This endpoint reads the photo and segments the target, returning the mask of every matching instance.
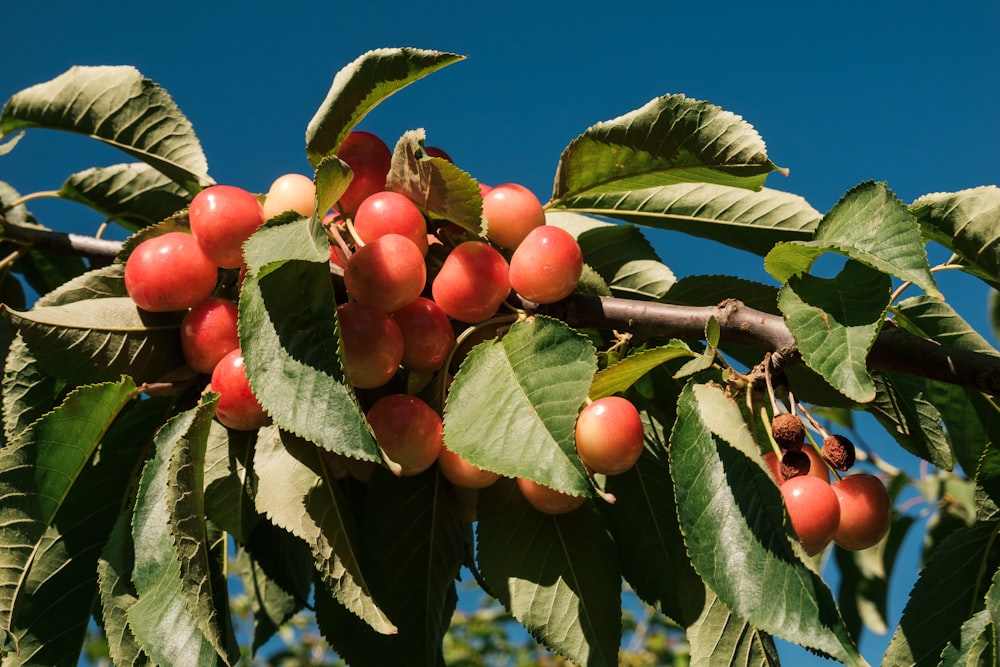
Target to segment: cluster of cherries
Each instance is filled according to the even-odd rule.
[[[456,328],[476,326],[495,316],[513,292],[539,305],[567,298],[577,285],[583,270],[582,251],[574,238],[563,229],[546,224],[543,206],[530,190],[516,183],[480,187],[487,226],[485,239],[450,224],[432,230],[420,208],[404,194],[385,189],[392,153],[378,135],[354,130],[343,142],[337,154],[353,171],[353,181],[323,221],[331,240],[330,260],[335,273],[341,273],[348,298],[336,308],[346,379],[359,390],[386,387],[402,368],[413,374],[434,374],[443,369],[456,344]],[[305,175],[285,174],[273,183],[263,201],[244,189],[227,185],[210,186],[194,196],[188,211],[190,232],[168,232],[140,242],[126,259],[125,288],[140,309],[156,312],[187,311],[180,329],[186,363],[196,372],[211,375],[210,388],[219,394],[217,419],[231,429],[255,430],[269,419],[253,394],[245,373],[237,330],[237,302],[217,294],[221,269],[245,269],[242,246],[264,221],[290,210],[307,217],[315,214],[315,183]],[[375,400],[365,413],[387,466],[398,475],[416,475],[438,462],[443,475],[459,488],[482,489],[498,479],[498,473],[479,469],[444,447],[442,417],[416,394],[388,393]],[[575,440],[581,460],[590,472],[617,475],[633,466],[643,449],[642,424],[635,407],[623,397],[605,397],[588,403],[579,414]],[[526,479],[517,480],[524,495],[536,508],[549,513],[568,512],[584,502],[584,497],[569,496]],[[333,455],[327,458],[334,470],[365,477],[365,467]],[[426,154],[451,161],[445,152],[428,146]]]
[[[883,482],[874,475],[862,473],[840,476],[840,472],[849,470],[855,462],[856,454],[854,444],[843,435],[821,432],[823,439],[820,449],[805,443],[805,429],[801,418],[788,412],[774,415],[770,428],[773,440],[782,453],[769,452],[763,456],[772,475],[779,485],[792,526],[805,552],[811,556],[820,553],[832,542],[845,549],[860,550],[875,546],[887,533],[891,522],[892,502]],[[831,485],[830,476],[832,470],[836,479]]]

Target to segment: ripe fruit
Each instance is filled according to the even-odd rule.
[[[866,474],[854,474],[845,477],[831,487],[838,499],[840,506],[840,519],[839,526],[833,538],[834,542],[845,549],[852,550],[866,549],[878,543],[888,532],[891,520],[892,504],[888,493],[882,481],[874,476]]]
[[[367,244],[382,236],[389,234],[399,234],[411,240],[421,251],[422,255],[426,255],[428,247],[426,220],[418,207],[406,196],[396,192],[382,191],[369,196],[360,204],[354,218],[354,227],[360,239]]]
[[[788,449],[796,451],[801,449],[805,440],[805,429],[800,418],[789,413],[780,413],[774,416],[771,425],[772,434],[775,441],[781,449]]]
[[[238,308],[235,302],[221,297],[209,297],[189,310],[182,321],[180,333],[183,353],[188,366],[200,373],[211,373],[219,361],[227,354],[240,346],[237,327]]]
[[[516,248],[531,230],[545,223],[545,214],[541,203],[530,189],[515,183],[505,183],[492,188],[483,195],[483,215],[487,222],[487,237],[496,245],[512,250]]]
[[[443,446],[438,455],[438,463],[441,473],[454,485],[462,488],[473,489],[479,489],[487,487],[494,483],[500,477],[498,473],[482,469],[474,465],[459,455]]]
[[[376,441],[395,474],[404,476],[415,475],[429,468],[437,459],[443,444],[443,431],[441,418],[428,404],[415,396],[403,394],[390,394],[379,399],[368,411],[367,419],[375,435]]]
[[[399,328],[388,314],[373,307],[355,301],[337,306],[337,311],[345,372],[351,384],[359,388],[374,388],[384,385],[397,371],[403,355],[403,339]]]
[[[480,241],[467,241],[460,244],[449,253],[432,283],[433,299],[449,317],[467,323],[481,322],[493,315],[510,292],[507,262],[494,247]]]
[[[208,297],[215,288],[218,276],[217,267],[202,251],[197,240],[190,234],[182,232],[170,232],[146,240],[137,245],[127,260],[124,271],[124,283],[128,293],[139,308],[153,312],[181,311],[193,307]]]
[[[420,250],[406,237],[396,234],[387,234],[358,249],[351,257],[345,270],[344,281],[348,293],[359,302],[367,304],[386,312],[395,311],[417,298],[423,290],[426,282],[426,266]]]
[[[291,173],[280,176],[272,182],[263,204],[263,213],[266,221],[284,212],[293,211],[305,217],[311,217],[315,211],[316,197],[316,188],[312,179],[304,175],[296,173]]]
[[[573,292],[582,273],[583,265],[582,251],[573,236],[559,227],[544,225],[532,229],[524,238],[511,257],[509,269],[509,279],[511,287],[524,298],[539,304],[553,303],[566,297]]]
[[[437,303],[424,297],[419,297],[390,315],[399,327],[403,337],[403,350],[402,365],[410,370],[420,372],[434,372],[441,368],[455,342],[455,337],[450,320]]]
[[[338,209],[347,216],[353,217],[361,203],[370,195],[384,190],[391,163],[392,154],[390,149],[377,135],[364,131],[352,131],[343,141],[337,151],[337,156],[351,168],[353,177],[347,189],[340,199]]]
[[[262,206],[254,195],[242,188],[226,185],[216,185],[204,189],[194,196],[189,208],[189,220],[192,233],[198,241],[206,255],[220,268],[239,268],[243,262],[242,245],[265,220]]]
[[[582,496],[574,496],[563,493],[535,482],[529,479],[518,477],[517,484],[524,498],[536,509],[544,513],[554,515],[567,513],[576,509],[584,504],[586,498]]]
[[[805,552],[811,556],[820,552],[832,541],[840,522],[840,506],[837,496],[829,484],[810,475],[803,475],[786,480],[780,487],[792,526]]]
[[[263,425],[267,419],[266,414],[252,392],[246,374],[241,349],[237,347],[221,359],[212,372],[211,381],[211,390],[219,393],[216,416],[223,425],[236,430],[254,430]]]
[[[591,402],[580,412],[575,429],[576,449],[583,463],[594,472],[609,475],[616,475],[624,472],[634,466],[642,452],[644,439],[642,422],[637,410],[631,402],[624,398],[616,396],[608,396]]]
[[[454,163],[454,161],[448,153],[442,149],[438,147],[434,146],[428,146],[424,148],[424,153],[429,157],[437,157],[448,161],[449,162]]]

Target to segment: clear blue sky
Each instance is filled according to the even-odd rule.
[[[519,181],[547,200],[561,149],[589,125],[625,113],[664,93],[680,93],[710,101],[742,116],[761,132],[773,161],[791,170],[788,177],[772,174],[767,185],[804,196],[823,213],[849,188],[866,179],[884,180],[901,199],[1000,182],[1000,44],[996,39],[1000,2],[982,2],[692,3],[651,2],[401,2],[157,3],[114,1],[89,3],[6,3],[4,10],[4,71],[0,81],[0,99],[78,64],[131,64],[166,88],[196,128],[215,180],[265,192],[272,179],[287,171],[309,172],[303,143],[306,124],[323,99],[338,68],[370,48],[412,46],[453,51],[469,57],[404,90],[377,109],[361,125],[393,142],[405,130],[425,127],[429,143],[443,147],[465,169],[486,184]],[[123,161],[121,156],[73,138],[35,131],[0,162],[0,177],[23,193],[57,188],[68,173],[100,163]],[[664,260],[680,276],[709,271],[699,243],[673,234],[652,234]],[[949,275],[940,281],[948,298],[976,327],[985,328],[985,288]],[[76,205],[38,202],[31,208],[46,224],[92,232],[97,223]],[[758,257],[712,250],[712,256],[733,263],[711,269],[767,280]],[[912,581],[900,581],[889,612],[895,624]],[[870,661],[878,663],[887,638],[872,638],[861,645]],[[813,658],[782,648],[787,665],[808,665]]]

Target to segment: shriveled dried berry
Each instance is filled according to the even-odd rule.
[[[800,451],[805,441],[805,429],[799,417],[788,413],[776,414],[772,421],[771,430],[775,441],[781,449],[793,451]]]
[[[782,458],[780,467],[782,477],[786,480],[802,475],[808,474],[811,466],[810,457],[802,450],[790,450],[785,452]]]
[[[837,434],[827,435],[824,439],[822,446],[822,455],[830,464],[834,468],[841,471],[849,470],[854,464],[856,459],[856,453],[854,444],[845,436]]]

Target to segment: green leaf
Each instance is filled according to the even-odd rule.
[[[134,564],[132,577],[137,599],[127,610],[127,620],[139,644],[152,661],[161,665],[188,664],[215,664],[219,654],[200,628],[207,620],[187,604],[187,592],[182,582],[182,569],[171,532],[176,529],[168,504],[168,487],[177,482],[171,477],[170,462],[176,448],[188,446],[189,441],[203,436],[214,413],[214,402],[201,404],[172,418],[163,425],[155,436],[155,455],[144,465],[132,521],[132,539],[134,546]]]
[[[976,470],[987,448],[1000,442],[1000,410],[994,401],[977,392],[945,383],[927,380],[925,384],[925,396],[934,406],[942,416],[955,460],[963,469],[971,472]]]
[[[699,357],[683,341],[674,340],[665,345],[647,349],[631,354],[620,361],[597,372],[594,376],[588,397],[593,400],[625,391],[653,369],[670,360],[688,357]]]
[[[79,301],[57,306],[41,306],[25,312],[1,310],[11,320],[44,369],[75,384],[82,384],[91,381],[106,381],[126,373],[139,383],[153,381],[184,364],[179,335],[182,313],[150,313],[139,309],[128,296]]]
[[[990,523],[956,531],[943,540],[931,553],[910,593],[910,598],[884,656],[884,664],[929,665],[937,666],[939,657],[947,644],[960,638],[963,624],[980,607],[990,582],[984,575],[984,567],[989,559],[997,556],[996,537],[1000,524]]]
[[[352,173],[348,165],[335,156],[330,156],[322,160],[316,167],[315,177],[316,191],[316,206],[317,216],[321,222],[327,211],[333,208],[349,186],[352,177]]]
[[[711,104],[676,94],[656,98],[640,108],[612,120],[597,123],[571,142],[563,152],[557,170],[552,200],[559,205],[569,197],[636,190],[682,182],[712,183],[755,189],[761,187],[767,174],[777,168],[767,157],[764,144],[757,132],[740,117]]]
[[[327,587],[340,603],[378,632],[385,634],[395,633],[396,628],[373,598],[361,568],[357,530],[343,491],[328,475],[320,449],[313,444],[279,431],[274,426],[260,430],[254,453],[255,497],[257,510],[276,525],[304,541],[312,551],[315,566]]]
[[[700,306],[713,306],[721,304],[726,300],[734,299],[751,308],[773,314],[778,314],[777,301],[777,289],[773,286],[728,275],[695,275],[684,277],[672,286],[664,301],[681,305]]]
[[[25,344],[21,336],[16,336],[7,355],[4,369],[2,398],[5,441],[11,441],[32,423],[55,406],[65,385],[64,380],[43,371],[35,356]]]
[[[219,612],[228,609],[228,591],[215,587],[210,553],[211,545],[205,521],[205,456],[209,434],[215,422],[213,418],[218,394],[208,394],[202,403],[202,407],[188,431],[174,445],[168,461],[168,481],[165,496],[169,514],[169,527],[180,566],[181,590],[201,632],[228,664],[234,664],[238,658],[238,650],[228,615]]]
[[[128,163],[89,169],[72,175],[64,182],[59,191],[60,197],[86,205],[120,224],[126,229],[135,230],[161,220],[188,206],[190,199],[188,192],[148,164],[142,163]]]
[[[809,274],[792,276],[779,293],[779,306],[806,364],[847,397],[862,403],[872,400],[875,395],[875,385],[867,371],[867,355],[881,329],[890,297],[891,283],[889,277],[858,262],[849,260],[834,279],[817,278]]]
[[[568,514],[548,515],[534,510],[521,495],[512,480],[502,480],[480,492],[478,510],[477,538],[479,568],[490,589],[510,612],[544,645],[575,663],[589,667],[618,664],[618,650],[621,639],[621,577],[614,543],[599,513],[590,501]]]
[[[399,628],[398,634],[387,636],[377,634],[332,605],[321,607],[317,598],[317,617],[324,635],[339,653],[354,666],[370,665],[378,666],[396,663],[405,655],[407,665],[440,665],[443,637],[449,626],[456,599],[455,582],[466,554],[467,529],[460,521],[453,505],[452,489],[435,468],[415,476],[398,478],[381,468],[375,471],[369,484],[361,514],[361,544],[365,575],[377,599]]]
[[[524,477],[572,495],[590,495],[590,483],[576,453],[574,434],[577,415],[586,398],[596,367],[596,354],[591,342],[558,320],[542,317],[514,324],[503,338],[480,343],[467,356],[455,376],[444,412],[444,442],[448,448],[479,467],[513,477]]]
[[[893,310],[896,321],[904,328],[922,337],[929,338],[943,344],[958,348],[996,357],[1000,356],[1000,352],[983,336],[978,331],[962,318],[952,306],[941,300],[926,296],[917,296],[902,301]]]
[[[922,196],[911,204],[910,209],[918,221],[925,236],[943,245],[964,260],[969,266],[968,271],[989,281],[1000,280],[1000,241],[994,233],[1000,221],[1000,187],[988,185],[951,193],[935,193]]]
[[[245,544],[254,527],[260,518],[254,507],[253,493],[250,487],[251,477],[248,473],[252,458],[254,432],[230,430],[214,420],[211,425],[207,441],[204,470],[204,490],[205,516],[214,524],[231,535],[239,544]]]
[[[928,395],[927,382],[922,379],[895,373],[879,373],[874,375],[876,390],[875,399],[866,405],[866,410],[875,416],[885,429],[904,449],[942,469],[951,470],[954,464],[949,436],[942,427],[942,415]]]
[[[613,295],[628,298],[661,299],[677,281],[672,271],[662,263],[652,246],[639,229],[630,225],[609,225],[594,228],[581,233],[577,238],[587,264],[595,269],[611,287]],[[556,216],[556,214],[547,214],[547,218]]]
[[[867,181],[848,191],[824,217],[816,229],[813,241],[781,243],[768,253],[765,259],[765,269],[780,282],[786,282],[793,276],[807,271],[817,257],[828,251],[840,253],[882,272],[916,284],[931,296],[943,298],[936,285],[928,263],[927,254],[917,221],[902,202],[881,183]]]
[[[119,515],[98,563],[98,578],[103,627],[108,641],[109,655],[114,665],[137,667],[149,664],[149,658],[143,651],[127,620],[128,610],[138,599],[130,580],[133,561],[133,546],[130,533],[131,512],[124,512]]]
[[[802,197],[764,188],[758,191],[747,190],[736,185],[708,183],[679,183],[654,187],[645,187],[613,192],[594,192],[561,200],[555,205],[560,209],[609,217],[643,226],[676,231],[723,244],[760,255],[766,255],[776,243],[810,239],[821,217]]]
[[[958,642],[949,643],[942,652],[940,667],[992,667],[997,664],[996,647],[996,628],[990,622],[989,614],[984,610],[973,615],[963,624]]]
[[[424,152],[425,132],[421,129],[406,132],[396,144],[387,181],[387,189],[403,194],[418,205],[431,219],[451,221],[476,235],[484,234],[483,223],[482,197],[477,180],[444,158],[427,156]]]
[[[614,504],[601,503],[600,507],[613,535],[625,580],[645,602],[656,607],[681,626],[690,626],[702,613],[706,596],[705,586],[691,565],[678,524],[677,511],[669,468],[667,441],[674,415],[665,413],[671,393],[677,394],[676,383],[673,388],[657,385],[656,401],[642,399],[637,404],[643,417],[645,436],[644,452],[635,466],[624,474],[607,477],[605,490],[616,497]]]
[[[335,76],[326,98],[308,125],[306,133],[306,146],[308,158],[314,166],[336,152],[342,141],[356,124],[380,102],[404,87],[443,67],[463,59],[464,56],[449,53],[410,48],[392,48],[369,51],[342,68]]]
[[[703,613],[688,630],[687,636],[690,647],[690,667],[711,667],[724,664],[733,667],[776,667],[780,664],[776,648],[772,638],[732,612],[714,594],[710,594]]]
[[[20,91],[7,101],[0,116],[0,137],[22,129],[39,128],[68,131],[92,137],[113,146],[150,165],[175,182],[192,191],[213,184],[207,172],[207,162],[189,121],[179,110],[167,92],[130,66],[75,66],[56,78]]]
[[[694,568],[728,608],[756,628],[826,654],[850,665],[865,665],[841,620],[832,596],[822,579],[803,561],[800,549],[793,543],[779,490],[763,467],[758,446],[744,422],[739,407],[718,388],[708,385],[688,384],[678,400],[678,414],[671,437],[672,473],[676,490],[678,514]]]
[[[319,260],[315,228],[310,221],[300,219],[294,223],[262,228],[246,244],[246,256],[250,270],[243,283],[239,305],[239,330],[248,377],[257,399],[278,425],[329,450],[364,460],[379,461],[380,457],[371,432],[340,364],[334,293],[329,271],[329,249]]]
[[[130,515],[130,511],[122,512],[126,499],[130,497],[135,473],[155,428],[163,420],[163,400],[130,401],[121,411],[107,430],[97,449],[80,469],[56,514],[36,549],[24,578],[21,601],[17,605],[13,634],[17,642],[20,653],[5,659],[4,664],[77,664],[98,591],[98,560],[117,518]]]
[[[71,393],[60,406],[35,422],[14,441],[0,450],[0,510],[0,544],[4,545],[0,559],[0,630],[10,631],[17,626],[17,607],[24,601],[33,566],[46,558],[44,551],[57,534],[56,518],[73,494],[75,486],[115,417],[134,396],[135,385],[123,378],[120,382],[82,387]]]

